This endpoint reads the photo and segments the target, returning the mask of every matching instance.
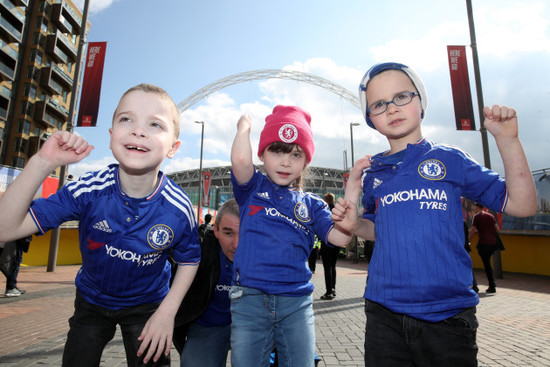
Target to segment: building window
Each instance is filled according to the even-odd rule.
[[[48,33],[48,20],[46,18],[42,18],[41,26],[41,30],[46,33]]]
[[[64,90],[63,93],[63,102],[66,103],[67,103],[68,96],[68,92]]]
[[[37,82],[39,82],[40,74],[40,70],[36,68],[33,66],[28,66],[27,71],[27,76],[26,74],[27,79],[31,79]]]
[[[36,49],[32,49],[30,53],[30,61],[33,62],[38,63],[36,64],[41,65],[42,61],[42,53]]]
[[[36,68],[34,68],[32,76],[32,80],[33,80],[38,83],[40,78],[40,70]]]
[[[27,83],[24,87],[24,96],[28,97],[31,99],[35,99],[37,90],[35,86]]]
[[[40,34],[39,36],[38,43],[39,47],[44,48],[46,44],[46,37],[44,35]]]
[[[18,168],[24,168],[24,166],[25,160],[21,157],[13,157],[12,160],[12,166]]]
[[[20,148],[20,152],[26,154],[27,150],[27,141],[28,143],[27,139],[25,139],[21,138]]]
[[[32,103],[28,101],[23,101],[21,104],[20,112],[21,114],[25,114],[31,116],[32,116],[33,108],[33,103]]]
[[[67,65],[67,67],[68,73],[72,73],[73,62],[72,64],[72,62],[68,62]]]
[[[14,152],[26,153],[27,147],[27,140],[22,138],[16,138],[14,142]]]
[[[21,132],[28,135],[30,132],[31,123],[28,121],[24,119],[19,119],[18,124],[17,132],[21,133]]]

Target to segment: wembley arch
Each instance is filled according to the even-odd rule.
[[[264,80],[274,78],[283,79],[306,83],[328,90],[359,109],[361,108],[358,96],[342,86],[327,79],[312,74],[296,71],[273,69],[260,70],[244,72],[226,77],[209,84],[198,90],[177,105],[178,111],[182,113],[206,97],[216,92],[232,85],[257,80]],[[308,176],[304,183],[304,190],[319,194],[320,196],[328,190],[332,192],[338,197],[343,196],[344,176],[345,170],[313,167],[309,167]],[[223,202],[232,196],[232,191],[230,177],[230,166],[205,168],[210,174],[209,208],[217,208]],[[200,183],[202,178],[201,168],[188,170],[170,173],[166,175],[174,180],[177,185],[185,189],[193,202],[199,202]]]
[[[266,69],[260,70],[250,71],[232,75],[218,80],[201,88],[181,102],[177,106],[180,114],[204,98],[213,93],[229,86],[250,81],[270,79],[274,78],[298,81],[306,83],[326,89],[360,109],[360,104],[357,94],[351,92],[340,85],[329,80],[312,74],[296,71],[277,69]]]

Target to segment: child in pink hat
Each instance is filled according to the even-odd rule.
[[[233,188],[235,197],[239,205],[241,221],[239,236],[240,240],[234,259],[234,286],[230,292],[232,320],[231,339],[231,366],[269,366],[269,358],[273,347],[277,349],[279,366],[314,366],[315,336],[312,302],[313,285],[310,281],[311,275],[308,265],[308,257],[313,247],[315,234],[324,241],[340,246],[346,246],[351,236],[334,227],[329,208],[321,198],[301,190],[301,177],[314,154],[314,145],[310,114],[298,107],[277,105],[266,119],[266,123],[260,137],[258,155],[264,164],[265,176],[254,167],[250,139],[251,121],[248,115],[242,115],[237,124],[237,131],[231,151]]]

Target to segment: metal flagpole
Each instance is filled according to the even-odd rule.
[[[471,0],[466,0],[468,16],[470,35],[473,60],[474,71],[476,86],[476,91],[478,103],[480,132],[482,139],[482,143],[484,159],[484,164],[486,168],[491,169],[490,154],[488,144],[487,131],[483,125],[484,116],[483,111],[484,106],[483,96],[480,73],[476,39],[472,7]],[[494,269],[494,274],[497,279],[502,279],[502,268],[500,251],[496,250],[493,257]]]

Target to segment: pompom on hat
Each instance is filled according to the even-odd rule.
[[[369,81],[375,76],[380,73],[387,70],[398,70],[404,72],[409,77],[419,94],[422,110],[421,118],[423,118],[428,105],[428,99],[425,87],[419,76],[409,67],[403,64],[393,62],[381,63],[375,65],[368,70],[362,79],[359,88],[359,97],[361,104],[362,113],[369,127],[376,129],[368,114],[368,104],[366,96],[366,92]]]
[[[261,133],[260,138],[258,152],[259,157],[269,145],[275,142],[281,142],[290,144],[294,143],[301,147],[304,151],[306,155],[306,160],[309,165],[314,153],[315,148],[313,140],[313,133],[310,125],[311,121],[311,117],[309,113],[296,106],[290,106],[278,105],[273,108],[273,113],[265,118],[266,123]]]

